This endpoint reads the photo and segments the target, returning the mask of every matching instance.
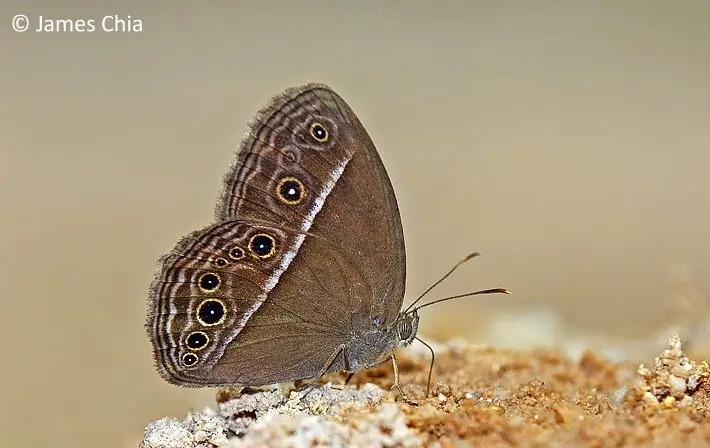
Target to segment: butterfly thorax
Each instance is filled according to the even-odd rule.
[[[364,332],[354,334],[344,349],[347,371],[354,372],[364,369],[371,368],[380,364],[388,358],[398,347],[407,346],[413,341],[417,333],[419,317],[416,311],[408,313],[400,313],[394,322],[386,326],[380,325],[378,321],[374,319],[371,327]]]

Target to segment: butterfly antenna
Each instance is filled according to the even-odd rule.
[[[473,258],[481,254],[477,252],[473,252],[465,257],[454,265],[443,277],[438,280],[427,289],[411,304],[405,309],[404,314],[405,314],[411,309],[427,294],[442,282],[455,271],[455,270],[468,261]]]
[[[477,295],[490,294],[502,293],[503,294],[512,294],[510,291],[504,288],[494,288],[456,295],[444,298],[429,302],[416,308],[416,310],[432,305],[446,301],[455,299]]]

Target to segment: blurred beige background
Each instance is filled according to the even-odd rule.
[[[423,333],[443,338],[459,335],[488,342],[486,330],[498,316],[549,309],[572,331],[603,337],[642,338],[669,324],[680,285],[675,272],[685,271],[699,297],[710,293],[710,3],[702,1],[502,2],[305,2],[289,4],[285,2],[23,2],[15,0],[0,5],[1,88],[0,121],[0,272],[2,356],[0,426],[1,446],[135,446],[147,421],[166,415],[183,416],[189,406],[211,403],[214,391],[181,390],[162,381],[154,371],[143,327],[146,291],[158,256],[171,248],[178,237],[210,221],[218,187],[248,120],[265,99],[283,88],[311,80],[329,83],[350,102],[376,142],[394,183],[402,211],[409,256],[408,297],[410,301],[469,250],[484,253],[438,289],[431,298],[487,287],[508,286],[515,295],[465,300],[426,310],[422,318]],[[142,33],[14,33],[11,18],[20,12],[31,18],[100,18],[112,14],[142,20]]]

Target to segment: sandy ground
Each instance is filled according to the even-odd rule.
[[[302,393],[279,390],[242,392],[221,389],[214,408],[191,413],[184,422],[168,418],[152,422],[146,431],[142,447],[285,446],[488,446],[602,447],[635,446],[707,446],[710,442],[710,388],[707,362],[695,362],[683,353],[680,341],[675,335],[668,340],[666,348],[647,364],[614,363],[589,350],[575,357],[557,350],[504,350],[455,342],[438,347],[432,390],[428,398],[424,398],[429,363],[423,351],[404,351],[399,359],[402,387],[412,404],[390,389],[394,382],[390,365],[358,373],[347,387],[324,385],[302,398]],[[332,384],[337,384],[341,377],[331,376]]]

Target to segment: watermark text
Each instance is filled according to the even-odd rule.
[[[32,17],[22,14],[16,14],[12,20],[12,28],[15,32],[54,33],[92,33],[96,32],[109,33],[139,33],[143,31],[143,23],[141,19],[133,17],[129,15],[119,15],[113,14],[95,18],[64,18],[43,16],[41,15]]]

